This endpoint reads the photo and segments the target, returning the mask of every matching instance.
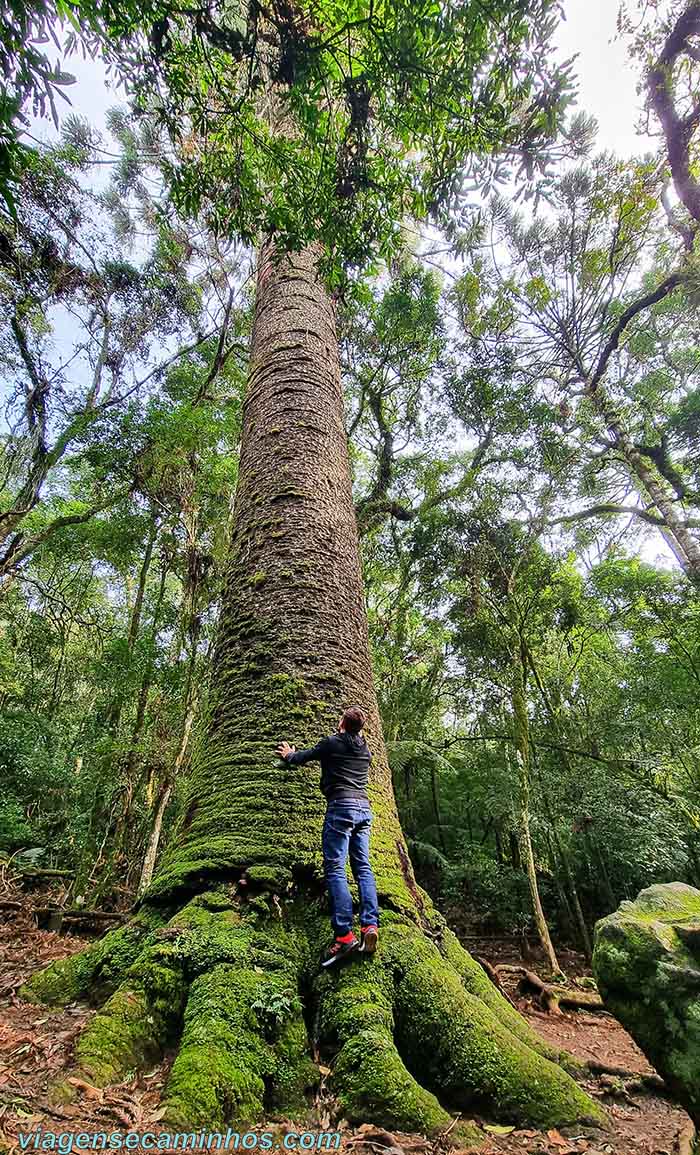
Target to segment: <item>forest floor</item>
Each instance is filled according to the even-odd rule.
[[[84,939],[37,929],[29,908],[42,902],[34,895],[24,897],[20,911],[0,911],[0,1146],[19,1153],[19,1132],[140,1131],[163,1129],[158,1125],[160,1096],[167,1077],[169,1059],[122,1084],[101,1090],[84,1083],[77,1083],[78,1099],[71,1105],[53,1106],[46,1101],[47,1084],[70,1067],[72,1048],[79,1031],[91,1012],[81,1004],[59,1010],[27,1004],[16,995],[18,987],[34,970],[83,948]],[[507,1134],[489,1133],[480,1155],[526,1155],[537,1152],[552,1155],[675,1155],[691,1149],[683,1143],[689,1132],[689,1117],[667,1097],[660,1082],[646,1087],[639,1078],[655,1074],[620,1023],[605,1013],[571,1012],[545,1014],[510,991],[530,1023],[546,1039],[583,1060],[630,1073],[622,1078],[604,1074],[589,1081],[586,1088],[604,1104],[612,1121],[609,1133],[510,1130]],[[343,1155],[440,1155],[441,1146],[418,1135],[389,1134],[367,1124],[360,1127],[341,1127]],[[521,962],[514,943],[481,940],[465,943],[470,950],[496,964]],[[332,1131],[332,1104],[322,1085],[313,1119],[306,1128]],[[580,957],[564,952],[560,958],[568,975],[583,974]],[[266,1128],[280,1135],[287,1131],[305,1129],[276,1119]]]

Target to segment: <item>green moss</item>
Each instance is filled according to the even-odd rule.
[[[172,1123],[212,1127],[234,1119],[239,1124],[249,1123],[271,1109],[289,1114],[306,1111],[305,1091],[319,1076],[309,1056],[301,1003],[297,994],[301,969],[308,961],[308,949],[297,927],[298,913],[290,904],[283,921],[277,917],[261,921],[244,902],[240,910],[213,910],[209,896],[199,896],[170,923],[177,933],[169,948],[177,952],[188,975],[192,977],[181,1042],[166,1093],[168,1120]]]
[[[290,768],[275,756],[275,747],[283,737],[293,738],[298,744],[314,742],[327,726],[328,705],[311,695],[303,679],[270,671],[269,647],[255,645],[247,635],[260,628],[251,618],[235,626],[238,633],[245,632],[245,670],[240,659],[221,659],[215,694],[227,699],[232,692],[239,699],[241,720],[235,719],[211,732],[205,731],[194,749],[190,799],[185,801],[180,829],[176,831],[147,897],[152,902],[167,902],[209,879],[238,877],[246,870],[259,869],[261,882],[270,878],[277,887],[291,879],[293,868],[313,862],[319,855],[323,800],[318,789],[318,768]],[[211,711],[218,712],[215,700]]]
[[[164,1046],[177,1032],[186,996],[186,983],[169,947],[154,946],[144,951],[128,971],[124,981],[90,1022],[78,1040],[75,1053],[78,1069],[91,1081],[100,1086],[117,1081],[129,1072],[159,1059]]]
[[[451,1121],[450,1115],[443,1109],[435,1096],[420,1086],[404,1065],[389,1033],[381,1030],[361,1030],[344,1044],[337,1056],[333,1071],[333,1085],[343,1112],[350,1121],[362,1122],[370,1118],[379,1125],[409,1131],[431,1134],[447,1129]]]
[[[319,1083],[319,1070],[310,1057],[307,1031],[300,1014],[295,1014],[281,1024],[274,1046],[275,1062],[274,1077],[267,1097],[266,1106],[268,1112],[288,1117],[299,1118],[308,1112],[308,1096]]]
[[[559,1051],[548,1044],[532,1029],[524,1018],[507,1001],[497,989],[477,962],[462,946],[453,932],[443,925],[441,929],[439,944],[442,954],[458,974],[465,989],[488,1006],[499,1022],[522,1042],[542,1056],[561,1065],[572,1074],[581,1074],[585,1069],[585,1065],[566,1052]]]
[[[285,890],[292,881],[292,872],[285,868],[268,864],[258,864],[250,867],[246,872],[246,878],[253,887],[278,892]]]
[[[700,918],[700,891],[686,884],[680,883],[657,884],[642,890],[633,903],[622,902],[620,911],[634,911],[635,917],[646,916],[656,922],[668,922],[675,923]]]
[[[306,1033],[298,1000],[289,991],[287,974],[262,973],[262,968],[244,969],[224,963],[196,979],[191,988],[180,1049],[166,1091],[167,1119],[180,1125],[216,1127],[234,1119],[240,1125],[262,1117],[266,1106],[275,1110],[302,1111],[306,1108],[304,1093],[319,1077],[308,1055]]]
[[[53,963],[43,970],[37,973],[25,984],[21,987],[19,993],[25,1000],[53,1005],[66,1005],[88,994],[95,967],[94,954],[89,949],[74,956]]]
[[[259,894],[253,894],[248,897],[248,905],[250,909],[256,913],[267,917],[271,913],[269,901],[266,898]]]
[[[344,1112],[352,1119],[369,1119],[387,1126],[436,1134],[452,1125],[447,1107],[479,1109],[509,1119],[553,1126],[586,1118],[602,1120],[602,1114],[561,1070],[553,1067],[507,1031],[480,1000],[467,993],[455,970],[413,921],[393,911],[384,911],[380,951],[371,958],[360,958],[336,974],[316,974],[315,954],[328,929],[319,904],[308,896],[271,901],[263,917],[252,909],[233,880],[195,896],[158,930],[147,913],[137,940],[141,950],[110,999],[89,1025],[75,1049],[80,1072],[90,1081],[104,1085],[157,1058],[182,1027],[181,1042],[164,1099],[169,1123],[181,1127],[215,1127],[234,1121],[241,1126],[272,1112],[299,1117],[307,1112],[307,1094],[319,1079],[311,1058],[298,990],[313,975],[318,1008],[314,1034],[333,1067],[332,1084]],[[254,881],[267,887],[285,878],[261,868]],[[109,957],[123,954],[129,940],[119,936]],[[439,931],[440,920],[425,902],[423,915]],[[475,1134],[467,1128],[461,1140],[474,1142]]]
[[[600,992],[607,1006],[620,1020],[696,1122],[700,1122],[700,892],[683,884],[653,886],[641,892],[636,901],[622,903],[618,911],[601,921],[596,928],[593,965]]]
[[[56,961],[34,975],[20,990],[21,996],[31,1001],[57,1005],[66,1005],[81,998],[101,999],[114,991],[142,948],[151,938],[161,918],[145,908],[127,925],[113,930],[86,949],[66,959]]]
[[[451,1120],[434,1095],[422,1088],[404,1066],[393,1040],[394,1019],[392,1006],[393,984],[390,973],[374,959],[349,966],[337,975],[321,975],[316,983],[320,1004],[319,1029],[321,1040],[326,1049],[337,1052],[333,1065],[333,1087],[344,1113],[350,1120],[363,1121],[369,1118],[385,1126],[431,1134],[446,1128]]]
[[[395,969],[396,989],[394,1008],[396,1019],[395,1037],[409,1069],[422,1084],[440,1091],[444,1101],[460,1110],[476,1109],[517,1124],[553,1127],[585,1121],[604,1124],[605,1114],[560,1067],[554,1065],[532,1050],[502,1025],[487,1005],[466,991],[455,971],[444,960],[435,946],[413,928],[395,929],[385,936],[384,950],[387,964]]]
[[[225,907],[216,901],[212,909],[211,891],[196,897],[173,918],[163,932],[171,956],[179,961],[189,979],[203,973],[219,963],[228,962],[244,965],[250,961],[249,950],[249,929],[238,910],[233,908],[230,901]]]
[[[142,1063],[151,1063],[159,1057],[160,1050],[148,1025],[149,1008],[141,992],[124,989],[114,993],[105,1006],[93,1019],[80,1037],[76,1049],[77,1068],[93,1083],[103,1086],[117,1081]]]
[[[251,1008],[260,988],[260,978],[253,972],[223,963],[196,979],[191,986],[180,1048],[169,1079],[166,1095],[166,1116],[169,1122],[185,1127],[198,1125],[216,1128],[230,1119],[243,1123],[257,1119],[263,1115],[264,1077],[271,1074],[273,1064],[269,1049],[260,1038],[255,1014]]]
[[[76,1086],[70,1083],[65,1079],[50,1084],[48,1088],[46,1097],[48,1103],[54,1106],[63,1106],[74,1102],[78,1096],[78,1090]]]

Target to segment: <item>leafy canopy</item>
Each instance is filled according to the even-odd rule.
[[[54,14],[81,27],[68,35],[68,46],[74,48],[81,36],[122,73],[144,112],[158,114],[173,143],[168,169],[176,199],[187,214],[206,208],[213,227],[252,240],[273,232],[287,250],[320,239],[327,253],[361,266],[373,252],[385,255],[397,244],[404,215],[458,208],[464,196],[465,171],[474,156],[521,153],[525,175],[534,173],[537,145],[552,136],[570,88],[570,68],[556,68],[547,52],[559,8],[555,0],[492,0],[486,4],[438,3],[434,0],[307,0],[292,5],[285,0],[239,6],[214,2],[192,9],[174,9],[167,4],[97,3],[93,0],[39,6],[34,4],[34,30],[45,35]],[[46,82],[47,74],[18,49],[9,59],[9,92],[19,99]]]

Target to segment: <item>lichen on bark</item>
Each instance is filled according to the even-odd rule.
[[[333,302],[317,274],[314,248],[279,260],[270,244],[260,254],[255,318],[229,564],[214,658],[209,712],[195,745],[182,814],[134,923],[111,933],[82,956],[37,975],[27,986],[30,996],[62,1001],[93,994],[97,983],[104,1002],[75,1049],[78,1068],[95,1083],[121,1078],[166,1046],[179,1046],[164,1097],[165,1118],[179,1125],[216,1126],[225,1121],[249,1122],[272,1111],[298,1113],[319,1075],[312,1054],[328,1062],[339,1108],[349,1116],[435,1134],[449,1126],[451,1109],[536,1125],[604,1121],[603,1112],[551,1058],[555,1057],[484,978],[417,886],[399,823],[373,685],[343,409]],[[289,768],[272,753],[282,737],[306,746],[334,727],[340,710],[353,702],[363,706],[373,757],[369,789],[374,815],[372,856],[383,915],[381,948],[374,958],[360,958],[338,975],[318,975],[318,955],[326,936],[320,844],[323,809],[316,767]]]

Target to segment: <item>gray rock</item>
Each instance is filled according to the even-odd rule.
[[[616,912],[598,923],[596,928],[593,967],[600,993],[607,1007],[627,1029],[696,1123],[700,1125],[700,891],[681,883],[652,886],[642,891],[634,902],[623,902]]]

